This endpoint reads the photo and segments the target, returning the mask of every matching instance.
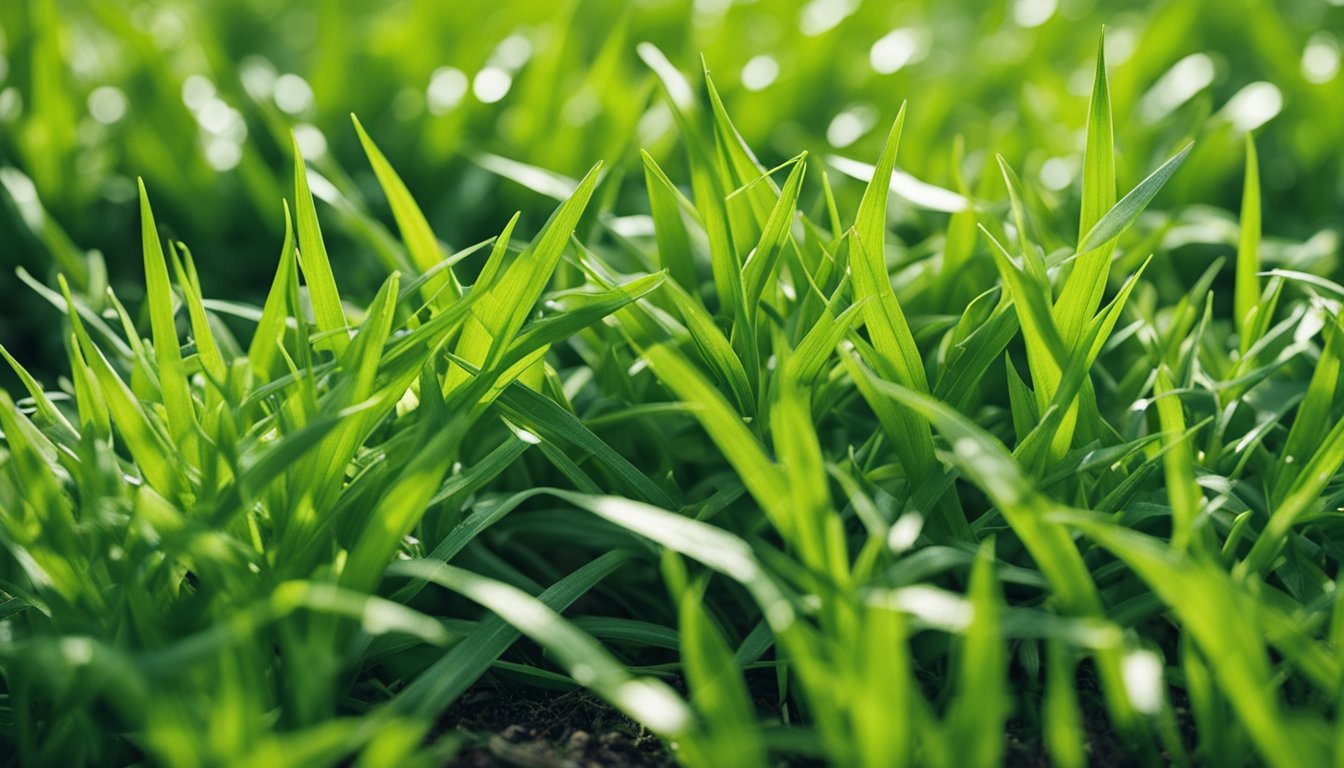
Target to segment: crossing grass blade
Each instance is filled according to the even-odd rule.
[[[1081,240],[1078,250],[1085,252],[1098,248],[1116,239],[1128,229],[1181,165],[1195,145],[1191,141],[1129,192],[1094,225]]]
[[[455,353],[472,364],[487,367],[500,357],[526,320],[560,262],[561,257],[595,189],[601,168],[600,164],[591,169],[570,198],[559,206],[532,244],[510,265],[501,272],[498,278],[481,297],[456,346]],[[507,238],[502,237],[490,261],[497,270]],[[449,387],[461,381],[462,376],[449,379]]]
[[[488,608],[524,634],[550,651],[576,681],[598,693],[619,709],[667,738],[684,737],[692,721],[688,705],[669,687],[656,679],[634,677],[590,636],[570,624],[543,602],[512,586],[441,563],[410,559],[395,566],[394,573],[412,576],[447,587]]]
[[[755,437],[720,393],[714,388],[675,351],[661,344],[644,350],[644,356],[660,379],[682,400],[690,404],[697,419],[725,457],[737,470],[747,488],[758,501],[766,515],[781,532],[791,533],[789,520],[791,505],[786,492],[786,484],[780,467],[769,458],[759,440]]]

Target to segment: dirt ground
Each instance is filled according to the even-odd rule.
[[[583,689],[564,692],[538,690],[521,697],[517,688],[503,690],[482,682],[465,694],[445,716],[445,725],[466,735],[465,747],[447,764],[452,768],[611,768],[675,766],[675,762],[656,737]]]

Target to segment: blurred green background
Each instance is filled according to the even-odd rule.
[[[1340,72],[1344,0],[1107,2],[1088,0],[877,2],[854,0],[568,0],[556,3],[504,0],[356,2],[349,0],[227,0],[136,2],[125,0],[4,0],[0,10],[0,341],[42,373],[63,368],[53,311],[14,274],[18,266],[47,284],[64,268],[98,305],[104,278],[85,250],[100,251],[108,280],[131,306],[142,292],[135,178],[143,176],[164,227],[193,248],[208,296],[254,301],[265,288],[278,255],[283,223],[280,202],[291,181],[290,131],[327,184],[315,184],[343,292],[362,299],[399,256],[389,217],[347,116],[356,113],[404,178],[448,247],[461,247],[496,233],[516,209],[531,232],[555,203],[543,193],[602,159],[631,177],[611,209],[620,214],[646,214],[637,148],[648,148],[679,182],[686,180],[669,112],[656,98],[650,69],[636,49],[650,41],[696,83],[702,55],[740,130],[769,166],[802,150],[871,162],[902,99],[911,103],[899,165],[932,185],[957,187],[954,164],[976,191],[994,153],[1001,153],[1042,190],[1044,210],[1075,211],[1087,95],[1103,23],[1116,115],[1120,187],[1127,190],[1186,138],[1198,139],[1196,151],[1161,198],[1168,211],[1209,205],[1204,240],[1230,239],[1240,189],[1242,132],[1257,132],[1266,202],[1265,233],[1334,253],[1344,213],[1344,78]],[[918,240],[939,215],[906,210],[896,221],[903,238]],[[842,200],[860,186],[830,168]]]

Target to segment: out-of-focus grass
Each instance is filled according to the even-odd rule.
[[[938,185],[952,186],[950,137],[964,136],[973,189],[993,181],[992,155],[1001,154],[1050,201],[1076,200],[1083,117],[1073,106],[1089,85],[1092,42],[1077,30],[1110,26],[1113,96],[1125,105],[1117,176],[1130,184],[1179,138],[1201,138],[1187,174],[1172,184],[1167,200],[1235,208],[1239,167],[1231,150],[1243,131],[1264,125],[1261,150],[1275,233],[1306,238],[1335,217],[1343,199],[1339,56],[1344,10],[1329,3],[1186,0],[1152,3],[1027,0],[980,3],[863,3],[853,0],[764,3],[574,0],[548,5],[523,2],[250,2],[224,3],[34,0],[0,7],[0,162],[30,178],[51,216],[78,249],[99,248],[121,281],[134,258],[134,177],[148,178],[176,234],[213,253],[268,253],[283,224],[272,203],[281,192],[291,127],[327,181],[317,195],[384,216],[344,116],[360,113],[450,246],[475,242],[503,226],[503,210],[521,207],[530,230],[548,201],[490,172],[498,155],[574,178],[597,158],[637,174],[630,148],[638,143],[664,161],[672,143],[670,116],[656,101],[636,43],[652,41],[682,68],[696,68],[701,54],[720,84],[740,131],[770,165],[804,148],[817,156],[872,157],[900,98],[918,98],[905,130],[912,145],[933,148],[904,156],[901,169]],[[30,185],[11,170],[4,179],[6,258],[45,278],[51,246],[34,240],[16,208],[31,209]],[[202,269],[223,296],[254,297],[267,276],[265,259],[231,259],[227,270],[205,257]],[[369,295],[379,280],[367,261],[337,262],[360,295]],[[21,346],[33,328],[18,315],[0,333]],[[358,241],[379,237],[363,223],[343,221],[338,234]],[[899,225],[927,232],[928,221],[911,211]],[[0,290],[18,293],[8,273]]]

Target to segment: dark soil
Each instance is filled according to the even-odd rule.
[[[582,689],[560,692],[542,690],[521,691],[517,688],[501,689],[483,681],[471,689],[445,715],[443,726],[465,735],[464,747],[446,764],[451,768],[583,768],[668,767],[676,765],[657,737]]]

